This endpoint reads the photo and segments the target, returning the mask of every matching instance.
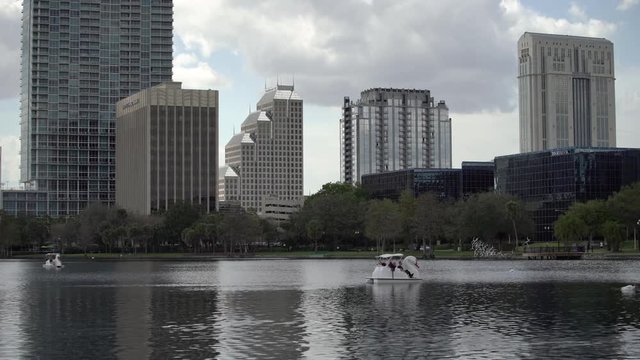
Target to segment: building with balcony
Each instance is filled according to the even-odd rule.
[[[172,79],[173,25],[173,0],[142,1],[138,0],[105,2],[96,0],[60,1],[23,0],[22,18],[21,99],[21,162],[20,173],[21,180],[48,194],[47,215],[64,216],[81,211],[88,203],[98,201],[111,206],[115,200],[115,104],[120,100],[149,87]]]
[[[349,97],[344,97],[342,118],[340,120],[341,147],[340,151],[341,171],[341,181],[354,184],[360,182],[363,175],[415,168],[451,168],[451,120],[449,116],[449,110],[444,101],[435,103],[429,90],[382,88],[374,88],[362,92],[359,100],[352,102]]]

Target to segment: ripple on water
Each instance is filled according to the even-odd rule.
[[[213,263],[128,262],[124,263],[70,263],[61,272],[45,272],[35,263],[0,263],[0,358],[38,357],[203,358],[312,358],[549,358],[640,358],[638,346],[640,317],[639,296],[622,296],[619,287],[634,281],[640,267],[638,262],[435,261],[421,263],[426,280],[419,284],[365,285],[363,280],[371,272],[371,261],[237,261]]]

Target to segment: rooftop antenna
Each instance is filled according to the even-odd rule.
[[[277,74],[277,79],[276,86],[277,84],[276,88],[279,84],[279,74]]]
[[[292,87],[295,88],[295,76],[293,73],[292,78]]]
[[[266,93],[267,87],[267,79],[265,77],[264,85],[264,89]]]

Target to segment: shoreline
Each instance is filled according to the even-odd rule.
[[[279,254],[271,256],[267,254],[261,255],[232,256],[216,255],[201,255],[174,253],[168,253],[166,254],[137,255],[127,254],[88,254],[86,257],[81,254],[61,254],[65,262],[78,262],[93,261],[102,262],[133,261],[198,262],[227,261],[249,261],[298,260],[368,260],[373,261],[376,256],[350,255],[346,255],[342,254],[338,255],[328,254],[308,255],[290,254],[292,255]],[[432,261],[451,260],[470,261],[479,260],[502,261],[560,261],[558,260],[531,260],[521,256],[512,256],[508,256],[489,258],[476,258],[472,256],[437,256],[433,258],[428,258],[416,257],[421,261]],[[615,260],[640,260],[640,253],[629,254],[619,253],[613,253],[611,254],[588,254],[579,259],[568,261]],[[20,255],[7,258],[0,258],[0,261],[42,261],[42,257],[39,253],[38,255]]]

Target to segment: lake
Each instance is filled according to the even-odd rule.
[[[640,261],[419,261],[425,281],[420,283],[371,285],[364,283],[376,263],[372,260],[245,260],[208,262],[123,261],[119,262],[65,261],[65,268],[59,271],[42,269],[40,261],[0,261],[0,358],[120,358],[124,359],[161,358],[279,359],[452,358],[487,359],[537,359],[560,358],[600,359],[640,359],[640,295],[622,295],[620,286],[638,282]]]

